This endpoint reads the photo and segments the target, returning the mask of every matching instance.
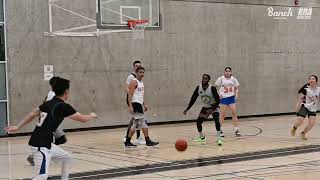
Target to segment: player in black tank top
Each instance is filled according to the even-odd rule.
[[[215,100],[210,103],[210,106],[206,106],[202,108],[200,112],[196,123],[198,132],[199,133],[199,137],[195,139],[195,141],[201,143],[205,143],[206,139],[206,138],[202,132],[202,123],[206,120],[207,120],[210,115],[212,115],[213,119],[215,122],[216,130],[218,134],[218,138],[217,141],[218,145],[222,145],[222,138],[220,138],[221,128],[221,126],[219,120],[219,111],[217,110],[219,106],[220,100],[218,93],[215,87],[211,85],[211,94],[212,92],[210,99],[212,98]],[[191,108],[196,101],[201,92],[204,93],[203,91],[205,91],[210,87],[209,83],[210,79],[210,75],[206,74],[203,74],[202,79],[202,89],[203,90],[199,91],[200,86],[197,86],[191,98],[188,106],[183,112],[184,115],[186,115],[187,111]]]

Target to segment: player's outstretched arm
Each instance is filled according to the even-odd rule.
[[[304,100],[304,95],[301,93],[299,93],[295,107],[295,112],[298,112],[302,104],[303,98]]]
[[[131,93],[130,92],[130,89],[129,88],[130,84],[134,77],[133,78],[132,74],[128,76],[126,80],[126,83],[124,85],[124,89],[127,94]]]
[[[234,86],[235,95],[235,99],[238,100],[239,98],[239,86],[235,87]]]
[[[133,110],[134,112],[132,105],[132,99],[134,92],[137,87],[138,84],[137,81],[133,80],[133,82],[132,80],[129,86],[128,102],[129,106],[128,105],[129,111],[132,115],[133,114]]]
[[[19,130],[27,124],[31,122],[34,119],[40,115],[40,111],[39,108],[37,108],[35,109],[29,113],[19,122],[17,126],[9,126],[5,128],[6,132],[10,133],[11,132],[17,131]]]
[[[77,112],[74,114],[67,117],[73,120],[85,123],[85,122],[96,119],[97,117],[98,116],[94,113],[93,112],[87,115],[84,115],[78,112]]]
[[[233,80],[234,80],[234,84],[235,88],[234,86],[235,96],[236,100],[240,99],[239,98],[239,87],[240,85],[238,80],[234,77]]]
[[[198,91],[199,91],[199,87],[198,85],[194,91],[189,103],[187,108],[183,111],[183,114],[186,115],[187,111],[191,108],[196,101],[198,96],[199,96]]]
[[[128,84],[125,84],[123,88],[124,88],[125,91],[128,95],[130,93],[129,86]]]
[[[302,104],[303,99],[305,98],[306,94],[307,93],[306,88],[308,88],[309,84],[308,83],[304,85],[299,89],[298,93],[298,97],[297,101],[295,105],[295,112],[298,112]]]

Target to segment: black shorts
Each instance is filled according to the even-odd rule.
[[[207,110],[213,109],[211,108],[213,107],[207,108],[209,107],[202,107],[201,111],[199,112],[202,114],[206,114]]]
[[[135,102],[133,102],[132,105],[134,112],[135,113],[139,113],[144,114],[144,112],[142,104]]]
[[[219,114],[220,116],[219,111],[219,107],[210,114],[207,114],[207,110],[213,109],[211,108],[213,107],[207,108],[209,107],[202,107],[201,112],[200,110],[200,115],[198,116],[201,116],[201,114],[205,115],[207,119],[211,114],[214,119],[218,119],[219,121]]]
[[[211,107],[202,107],[201,111],[199,112],[202,114],[206,114],[207,110],[209,110],[213,108]],[[219,114],[219,107],[220,109],[219,105],[213,112],[212,115],[214,112],[218,112]]]
[[[312,116],[316,116],[316,112],[312,112],[307,109],[304,105],[301,105],[301,106],[298,113],[297,112],[297,116],[306,117],[308,114],[308,117]]]

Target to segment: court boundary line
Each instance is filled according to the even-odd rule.
[[[78,128],[70,129],[66,129],[63,131],[68,132],[73,132],[90,131],[101,130],[114,129],[127,128],[128,126],[128,124],[124,124],[122,125],[100,126],[94,127]],[[269,117],[281,116],[294,115],[297,113],[295,112],[286,112],[284,113],[278,113],[266,114],[250,115],[246,115],[238,116],[238,119],[248,119],[244,121],[256,121],[254,120],[250,120],[250,118]],[[178,120],[159,122],[151,122],[147,124],[150,126],[167,125],[180,124],[193,123],[197,121],[197,119],[190,119],[188,120]],[[25,136],[29,136],[33,133],[31,132],[23,132],[25,133],[21,133],[9,134],[4,136],[0,136],[0,140],[1,138],[16,137]],[[231,120],[231,117],[226,117],[226,120]],[[209,121],[213,121],[213,119],[211,118],[207,120]],[[320,113],[320,111],[317,111],[317,113]]]
[[[251,169],[239,170],[235,170],[235,171],[219,173],[209,174],[201,176],[197,176],[189,178],[183,178],[179,180],[184,180],[199,179],[208,177],[221,176],[229,174],[249,173],[254,172],[259,173],[259,172],[263,174],[262,175],[269,173],[264,172],[261,172],[261,171],[279,168],[293,168],[298,167],[302,164],[309,163],[319,162],[320,160],[305,160],[307,161],[294,163],[278,165],[274,165],[263,167],[255,168]],[[302,169],[301,172],[303,172],[306,170]],[[261,174],[252,174],[255,175],[261,175]],[[299,172],[295,170],[294,170],[294,172]],[[270,175],[271,172],[269,172]],[[251,177],[251,174],[250,175]]]
[[[318,152],[320,151],[320,145],[316,144],[315,145],[301,146],[286,148],[275,149],[262,151],[249,152],[226,155],[192,159],[187,160],[173,161],[169,163],[159,163],[128,167],[121,168],[115,169],[102,170],[86,172],[76,173],[71,174],[69,179],[102,179],[131,176],[145,174],[150,174],[158,172],[163,172],[175,170],[187,169],[195,167],[210,166],[214,165],[253,160],[280,157],[307,153]],[[49,179],[59,179],[60,176],[53,176]]]

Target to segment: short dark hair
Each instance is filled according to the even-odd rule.
[[[231,71],[232,71],[232,68],[231,67],[227,67],[226,66],[225,71],[228,69]]]
[[[145,68],[141,66],[137,68],[137,72],[140,70],[144,70],[145,72]]]
[[[212,79],[211,78],[209,74],[203,74],[203,76],[207,76],[208,80]]]
[[[137,60],[133,62],[133,66],[135,66],[135,64],[140,63],[141,65],[141,61]]]
[[[53,86],[53,90],[57,96],[60,96],[64,94],[66,90],[68,90],[70,87],[70,81],[66,79],[62,78],[57,78],[55,84],[55,86]]]
[[[59,77],[57,76],[53,76],[55,77],[52,77],[49,81],[50,86],[53,88],[54,85],[55,87],[56,81]]]

